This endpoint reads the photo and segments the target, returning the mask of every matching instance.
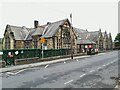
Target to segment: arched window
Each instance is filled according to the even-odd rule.
[[[10,49],[10,39],[8,35],[6,38],[5,36],[5,49]]]

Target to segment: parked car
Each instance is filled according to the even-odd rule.
[[[95,50],[96,49],[91,48],[89,49],[87,49],[87,55],[94,55],[96,53]]]

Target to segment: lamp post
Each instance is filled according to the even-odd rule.
[[[72,33],[73,29],[72,24],[72,14],[70,14],[70,18],[71,22],[70,26],[70,30],[71,42],[71,59],[73,59],[73,37]]]

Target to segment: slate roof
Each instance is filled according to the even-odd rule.
[[[28,34],[24,40],[32,40],[32,36],[36,30],[37,29],[31,28]]]
[[[91,31],[93,32],[89,32],[91,40],[95,42],[96,42],[99,36],[100,31]]]
[[[34,34],[33,32],[32,36],[38,35],[42,35],[42,34],[44,30],[44,28],[39,26],[39,27],[36,28]]]
[[[95,44],[95,42],[91,40],[91,36],[89,32],[85,30],[76,28],[75,27],[73,28],[75,32],[77,35],[77,42],[76,40],[77,44]]]
[[[77,37],[81,38],[82,39],[86,39],[88,35],[88,32],[86,30],[80,29],[74,27],[73,29],[77,35]]]
[[[26,28],[25,26],[21,27],[9,25],[7,25],[6,29],[9,33],[13,33],[13,35],[16,41],[17,40],[29,40],[31,38],[29,34],[33,33],[35,30],[32,28]]]
[[[60,27],[59,26],[64,24],[66,20],[69,20],[67,19],[63,19],[65,20],[56,21],[58,22],[49,23],[45,28],[43,32],[43,36],[41,37],[49,38],[47,37],[52,37],[56,34]]]

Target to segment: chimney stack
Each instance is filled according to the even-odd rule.
[[[37,28],[39,24],[39,21],[35,20],[34,23],[34,28]]]

